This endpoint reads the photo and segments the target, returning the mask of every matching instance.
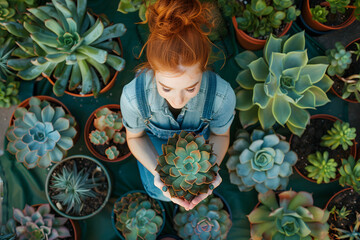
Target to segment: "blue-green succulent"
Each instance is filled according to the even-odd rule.
[[[345,47],[340,43],[342,42],[336,42],[335,44],[335,48],[333,49],[329,49],[325,52],[328,57],[329,65],[327,72],[330,76],[333,76],[337,74],[341,76],[342,75],[344,74],[345,70],[349,68],[352,61],[351,53],[350,51],[346,51]]]

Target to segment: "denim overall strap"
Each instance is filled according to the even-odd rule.
[[[202,120],[205,122],[209,122],[213,119],[211,119],[215,97],[216,89],[217,85],[216,74],[213,72],[209,71],[209,78],[207,92],[204,108],[202,116]]]
[[[151,115],[150,109],[148,104],[146,100],[145,85],[145,72],[142,72],[136,79],[136,95],[139,109],[143,119],[144,119],[145,125],[148,125],[150,121]]]

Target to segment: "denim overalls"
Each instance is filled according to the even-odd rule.
[[[184,129],[176,130],[162,129],[154,125],[151,121],[151,114],[149,106],[146,100],[145,91],[144,84],[145,86],[144,76],[145,78],[145,73],[141,73],[136,79],[136,96],[139,109],[143,119],[146,126],[146,132],[157,151],[159,155],[162,155],[162,150],[161,145],[167,143],[168,138],[172,137],[175,133],[179,134],[183,130],[189,132],[193,132],[196,134],[203,135],[207,140],[210,134],[209,123],[211,120],[212,113],[216,90],[216,76],[214,72],[209,72],[209,82],[206,96],[206,100],[204,104],[204,108],[201,119],[201,122],[198,128],[194,129]],[[143,185],[147,193],[153,198],[158,199],[164,201],[169,201],[171,200],[164,196],[161,190],[154,185],[154,178],[153,174],[149,171],[138,161],[137,161],[140,174]]]

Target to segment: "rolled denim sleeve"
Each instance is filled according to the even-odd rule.
[[[216,112],[214,113],[213,118],[210,122],[210,130],[215,134],[224,134],[228,129],[231,125],[234,119],[235,113],[236,97],[234,91],[231,87],[230,84],[227,84],[224,96],[220,102],[220,106]]]
[[[146,127],[143,119],[138,108],[136,97],[129,97],[129,87],[125,86],[122,93],[120,100],[121,111],[123,118],[123,123],[127,130],[128,130],[133,133],[138,133],[145,130]]]

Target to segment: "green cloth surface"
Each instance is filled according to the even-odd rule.
[[[76,119],[80,127],[80,137],[73,148],[69,151],[67,156],[78,154],[92,156],[84,142],[83,131],[87,118],[94,110],[103,105],[113,103],[118,104],[123,86],[131,81],[135,74],[134,68],[145,59],[136,59],[147,35],[139,31],[144,28],[135,24],[140,21],[136,12],[125,15],[116,11],[119,0],[89,0],[89,6],[96,14],[105,13],[113,23],[120,22],[126,24],[127,32],[121,39],[126,63],[125,70],[119,73],[114,87],[109,91],[101,95],[96,99],[91,97],[83,98],[67,95],[57,98],[65,104]],[[12,207],[23,208],[25,204],[46,203],[44,188],[45,181],[48,169],[39,168],[28,170],[22,164],[17,162],[14,156],[6,152],[0,159],[0,176],[4,181],[4,195],[2,220],[5,221],[12,216]],[[111,199],[103,210],[97,215],[87,220],[81,221],[82,239],[117,239],[111,224],[111,213],[114,202],[120,196],[130,190],[143,189],[135,158],[132,156],[119,163],[102,162],[112,175],[113,188]],[[233,224],[227,239],[249,239],[250,235],[249,228],[249,223],[246,217],[252,210],[257,203],[257,192],[253,190],[249,192],[240,192],[236,186],[231,184],[225,164],[229,156],[226,156],[221,166],[220,174],[224,182],[215,190],[226,199],[230,206],[233,218]],[[213,70],[230,83],[234,89],[238,87],[235,79],[240,69],[234,61],[235,55],[243,50],[236,41],[230,19],[227,20],[230,35],[215,43],[227,56],[225,67],[221,68],[224,62],[219,61],[212,65]],[[337,181],[333,183],[317,185],[302,178],[294,171],[287,188],[297,191],[307,191],[313,193],[316,206],[324,207],[328,199],[336,192],[341,189]],[[23,82],[21,89],[20,97],[24,99],[33,95],[48,95],[55,97],[52,91],[52,85],[44,78],[42,81]],[[348,103],[329,93],[330,103],[310,113],[329,113],[347,121]],[[174,204],[170,203],[164,203],[166,211],[166,224],[162,233],[175,233],[172,220]],[[314,40],[307,36],[307,45],[309,58],[323,54],[323,49]],[[231,145],[234,140],[236,131],[240,127],[238,112],[231,128]],[[285,129],[277,129],[277,131],[289,137],[289,132]],[[301,30],[294,24],[291,29],[290,34]],[[262,51],[256,53],[261,56]]]

